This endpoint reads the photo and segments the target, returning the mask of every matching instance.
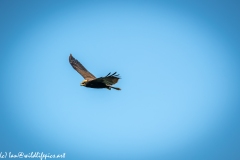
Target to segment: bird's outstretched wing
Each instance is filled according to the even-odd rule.
[[[97,78],[89,72],[79,61],[72,56],[72,54],[70,54],[69,59],[69,61],[73,68],[80,74],[84,77],[84,79],[88,80],[92,80]]]
[[[114,74],[109,73],[107,76],[98,78],[94,80],[93,81],[105,83],[107,85],[113,85],[117,83],[120,78],[118,74],[115,73],[117,72],[113,73]]]

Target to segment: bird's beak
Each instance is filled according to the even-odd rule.
[[[81,82],[80,85],[82,86],[86,86],[86,84],[87,80],[85,80]]]

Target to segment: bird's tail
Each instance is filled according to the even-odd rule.
[[[122,90],[120,88],[114,87],[110,87],[117,90]]]
[[[118,90],[122,90],[120,88],[109,86],[107,89],[111,90],[111,88]]]

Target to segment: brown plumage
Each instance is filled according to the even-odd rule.
[[[119,88],[111,86],[115,84],[116,84],[120,78],[118,74],[116,74],[116,72],[112,74],[110,73],[104,77],[97,78],[92,74],[76,59],[70,53],[69,60],[69,61],[73,68],[80,74],[81,74],[84,79],[80,85],[83,86],[93,88],[106,88],[110,90],[111,90],[111,88],[118,90],[122,90]]]

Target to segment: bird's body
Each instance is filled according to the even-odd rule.
[[[86,83],[85,87],[94,88],[106,88],[107,87],[106,84],[102,83],[97,83],[93,81],[89,81],[91,82]]]
[[[118,90],[122,90],[120,88],[114,87],[112,85],[116,84],[120,78],[119,75],[116,74],[116,72],[112,74],[110,72],[107,76],[103,77],[97,78],[93,75],[77,60],[70,54],[69,59],[69,61],[72,66],[78,73],[82,75],[84,79],[81,84],[81,86],[83,86],[91,88],[106,88],[110,90],[111,90],[111,88]]]

